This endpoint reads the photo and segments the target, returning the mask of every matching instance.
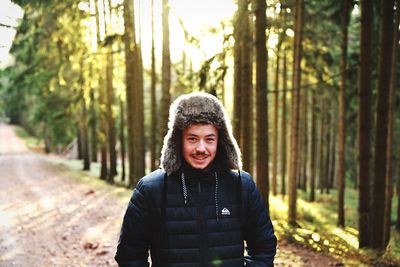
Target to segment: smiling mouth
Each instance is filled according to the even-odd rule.
[[[209,156],[199,156],[201,157],[196,156],[192,156],[195,160],[200,161],[206,160],[208,157]]]

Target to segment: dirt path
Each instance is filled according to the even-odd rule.
[[[27,266],[31,267],[64,266],[116,266],[113,258],[116,247],[120,225],[130,193],[126,189],[126,199],[117,198],[112,192],[116,189],[111,186],[98,186],[88,185],[70,178],[67,171],[48,162],[44,156],[29,152],[22,140],[16,137],[12,127],[0,123],[0,266]],[[280,242],[278,254],[276,258],[276,266],[325,266],[334,265],[336,261],[312,252]]]
[[[115,266],[113,259],[121,219],[125,209],[125,203],[109,194],[114,189],[100,188],[94,188],[67,177],[66,172],[56,166],[50,164],[43,156],[29,152],[21,140],[15,136],[12,128],[3,124],[0,129],[0,266],[28,266],[32,267],[59,266]]]

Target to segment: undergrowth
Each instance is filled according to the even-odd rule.
[[[25,143],[30,150],[37,151],[43,148],[43,142],[39,139],[27,133],[25,129],[17,125],[13,125],[13,129],[14,128],[17,135],[25,141]]]
[[[345,196],[345,204],[346,227],[342,228],[337,226],[337,190],[331,190],[330,194],[317,194],[317,200],[314,202],[307,201],[307,194],[298,190],[297,211],[297,227],[292,227],[287,224],[287,198],[280,195],[276,196],[270,196],[270,214],[278,239],[284,239],[291,243],[306,247],[341,260],[345,266],[400,266],[400,234],[393,228],[391,232],[391,240],[385,251],[379,251],[368,249],[359,249],[358,245],[357,215],[357,191],[353,189],[347,188]],[[393,214],[396,208],[394,203],[393,208]]]

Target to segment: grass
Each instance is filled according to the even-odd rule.
[[[68,176],[77,181],[88,184],[95,188],[105,188],[108,192],[111,189],[110,185],[107,181],[99,179],[100,167],[100,163],[91,163],[91,169],[87,171],[82,170],[83,165],[82,160],[68,159],[62,157],[54,156],[45,158],[51,163],[66,172]],[[113,191],[109,192],[127,203],[127,196],[128,198],[133,190],[127,188],[126,183],[122,182],[120,177],[116,175],[112,190]]]
[[[37,151],[44,147],[43,142],[43,141],[37,138],[32,136],[28,133],[27,133],[25,129],[19,126],[15,125],[13,125],[13,129],[14,128],[17,135],[24,140],[28,148],[32,150]]]
[[[73,179],[80,182],[88,184],[95,188],[104,188],[109,191],[113,189],[110,193],[116,196],[126,203],[127,203],[127,196],[128,198],[133,190],[127,188],[127,182],[121,181],[121,177],[117,175],[114,179],[114,187],[110,187],[110,183],[103,180],[99,179],[100,167],[100,163],[96,163],[92,162],[91,167],[89,171],[83,171],[83,165],[82,160],[70,159],[61,156],[49,154],[44,158],[56,168],[66,174]],[[17,135],[24,140],[30,150],[43,153],[43,142],[36,138],[28,134],[22,127],[14,125],[14,128]],[[118,172],[121,173],[121,170],[119,166]]]
[[[276,196],[270,196],[270,212],[278,239],[285,239],[289,241],[312,249],[316,251],[342,260],[345,266],[400,266],[400,234],[392,229],[390,242],[386,250],[382,252],[368,249],[358,249],[358,215],[357,211],[358,205],[358,193],[356,189],[347,188],[345,194],[345,219],[346,227],[343,228],[337,227],[337,190],[331,190],[330,194],[323,194],[317,193],[316,198],[316,202],[308,202],[306,193],[298,189],[297,212],[297,222],[299,227],[295,228],[291,227],[287,224],[287,199],[280,195]],[[393,199],[392,219],[395,214],[396,208],[395,199]]]

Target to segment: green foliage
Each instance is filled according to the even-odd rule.
[[[9,67],[1,73],[1,77],[8,82],[0,90],[3,99],[2,105],[6,115],[10,117],[12,122],[20,124],[38,137],[46,139],[46,143],[52,147],[65,146],[75,137],[75,124],[80,96],[83,92],[82,63],[88,50],[82,31],[75,30],[81,28],[82,14],[77,6],[79,2],[74,0],[68,1],[14,1],[23,7],[25,12],[22,21],[17,30],[17,34],[12,46],[11,51],[17,62],[14,66]]]
[[[178,94],[185,93],[192,91],[204,91],[213,94],[213,95],[222,97],[222,93],[224,90],[225,85],[224,83],[228,69],[226,62],[227,57],[232,48],[231,40],[232,34],[224,34],[223,44],[224,48],[222,52],[216,54],[207,59],[205,59],[201,65],[199,70],[187,69],[189,70],[180,69],[178,63],[174,67],[175,71],[178,77],[177,86],[176,86],[178,90],[176,90]],[[213,33],[217,31],[214,27],[208,30]],[[225,32],[224,24],[220,30],[220,31]]]
[[[278,239],[285,239],[290,242],[302,245],[310,248],[316,251],[338,258],[344,262],[345,266],[375,266],[380,263],[383,266],[397,266],[400,262],[400,237],[398,232],[392,231],[390,243],[384,254],[369,250],[362,250],[358,249],[358,229],[357,231],[358,217],[357,211],[358,205],[358,191],[347,188],[345,196],[345,208],[346,228],[341,228],[337,227],[337,190],[331,190],[331,194],[317,194],[317,201],[312,203],[307,201],[307,193],[298,190],[298,228],[292,228],[287,223],[287,201],[282,199],[282,196],[270,197],[270,213]],[[396,214],[395,203],[398,199],[393,199],[392,215]]]

